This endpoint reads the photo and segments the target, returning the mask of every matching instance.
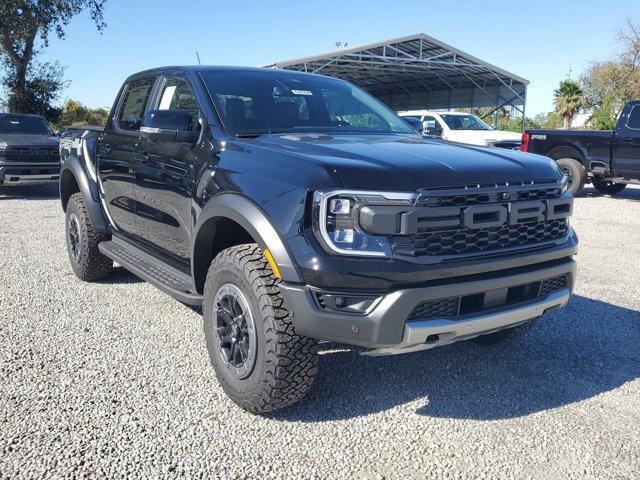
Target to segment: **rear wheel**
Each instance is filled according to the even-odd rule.
[[[203,310],[205,337],[210,358],[218,380],[226,394],[238,405],[249,412],[261,414],[294,404],[304,397],[312,387],[317,369],[317,342],[296,332],[292,323],[292,316],[285,304],[276,279],[260,248],[254,244],[245,244],[226,249],[215,258],[208,271],[205,284]]]
[[[95,232],[89,218],[84,201],[81,193],[75,193],[69,199],[66,209],[66,241],[70,264],[77,277],[85,281],[93,281],[104,278],[110,274],[113,268],[113,261],[102,254],[98,248],[98,243],[111,239],[109,234]]]
[[[620,183],[615,183],[598,178],[593,178],[592,182],[595,189],[602,194],[614,195],[620,192],[626,188],[626,184]]]
[[[558,165],[567,177],[567,181],[568,189],[574,196],[579,194],[584,187],[586,180],[586,172],[583,165],[578,160],[571,158],[561,158],[556,160]]]
[[[520,336],[528,332],[535,324],[539,320],[539,316],[514,327],[509,328],[492,333],[476,337],[470,340],[471,342],[483,345],[492,345],[513,337]]]

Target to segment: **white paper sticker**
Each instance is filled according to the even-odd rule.
[[[310,91],[306,90],[291,90],[291,92],[295,95],[300,95],[311,96],[314,94]]]

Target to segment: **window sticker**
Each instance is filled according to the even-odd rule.
[[[295,95],[300,95],[311,96],[314,94],[310,91],[306,90],[291,90],[291,92]]]
[[[166,110],[170,109],[171,103],[174,96],[176,89],[176,85],[166,87],[164,91],[160,102],[159,109],[162,110]]]

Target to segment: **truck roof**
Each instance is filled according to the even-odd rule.
[[[132,74],[130,77],[138,76],[144,74],[164,71],[169,70],[178,70],[195,72],[216,71],[236,71],[259,72],[264,72],[268,71],[294,75],[310,75],[319,76],[321,75],[304,72],[281,69],[271,69],[260,67],[234,66],[213,65],[175,65],[171,66],[166,66],[156,67]]]
[[[0,112],[0,117],[10,116],[15,117],[28,117],[45,118],[40,115],[34,114],[16,113],[4,112]]]

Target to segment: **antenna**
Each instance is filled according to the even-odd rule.
[[[198,51],[195,51],[197,59],[199,65],[201,65],[201,62]]]

